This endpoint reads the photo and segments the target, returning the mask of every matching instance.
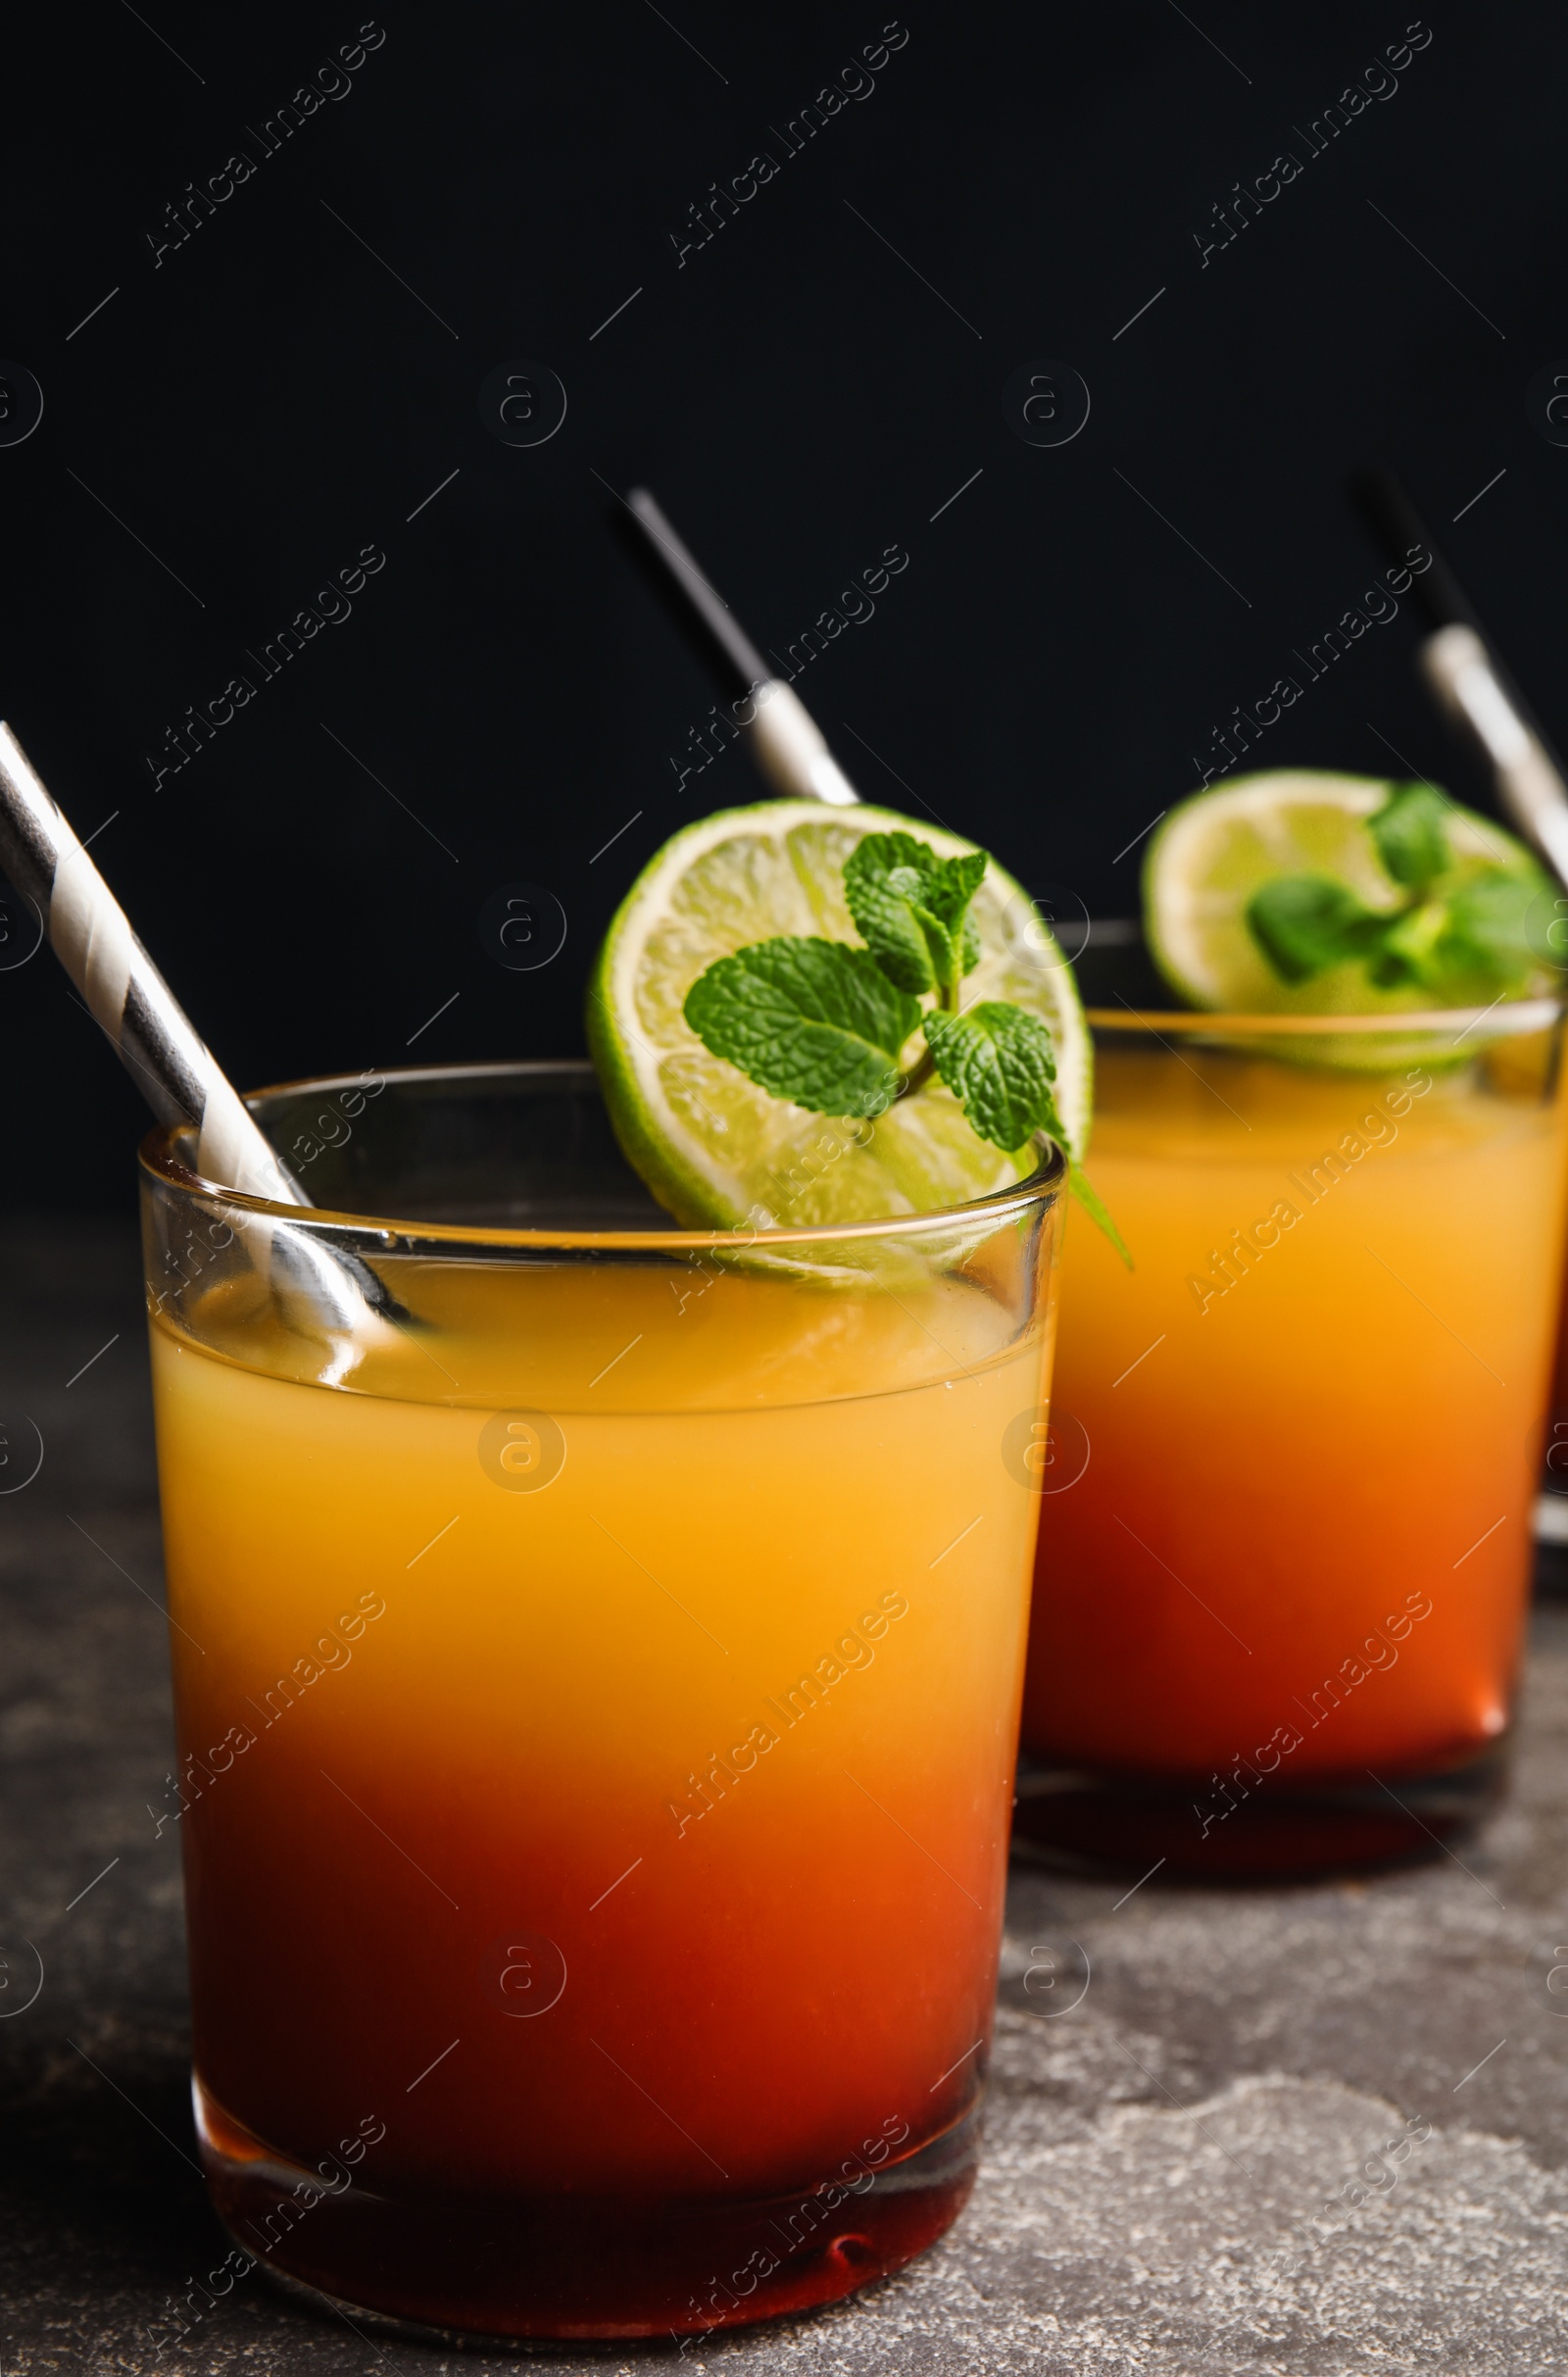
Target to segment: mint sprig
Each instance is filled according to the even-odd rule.
[[[1392,784],[1387,801],[1366,822],[1378,861],[1399,898],[1396,905],[1373,908],[1341,879],[1318,873],[1284,874],[1263,884],[1250,900],[1245,915],[1252,937],[1277,976],[1295,988],[1333,966],[1359,961],[1378,989],[1416,987],[1444,1001],[1498,997],[1520,989],[1539,966],[1552,963],[1552,951],[1539,944],[1544,877],[1496,865],[1458,862],[1449,845],[1446,800],[1426,782]]]
[[[814,1113],[873,1118],[936,1079],[956,1097],[977,1137],[1015,1156],[1043,1131],[1069,1155],[1069,1186],[1130,1266],[1131,1259],[1102,1202],[1072,1160],[1054,1100],[1055,1063],[1051,1032],[1035,1014],[1010,1002],[989,1001],[961,1008],[961,980],[980,961],[980,938],[969,910],[990,863],[983,852],[946,860],[913,835],[899,831],[864,835],[844,867],[844,896],[866,945],[784,935],[744,947],[710,965],[686,994],[684,1017],[705,1046],[764,1090]],[[918,1027],[925,1052],[906,1070],[902,1054]]]

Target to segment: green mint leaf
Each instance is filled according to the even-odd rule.
[[[692,986],[684,1004],[685,1018],[711,1053],[733,1064],[761,1089],[820,1114],[865,1115],[885,1112],[898,1086],[898,1055],[919,1019],[918,1002],[891,980],[870,952],[819,938],[780,937],[747,947],[710,965]]]
[[[1357,957],[1374,956],[1382,949],[1390,919],[1366,908],[1354,892],[1334,877],[1305,874],[1280,876],[1260,886],[1247,905],[1246,919],[1254,940],[1274,971],[1289,985],[1303,983],[1319,971]]]
[[[1404,957],[1385,947],[1368,958],[1367,968],[1369,977],[1374,986],[1384,989],[1396,988],[1407,985],[1419,978]]]
[[[925,1035],[942,1080],[961,1099],[966,1116],[977,1135],[1013,1153],[1037,1130],[1046,1133],[1066,1152],[1068,1143],[1053,1097],[1055,1068],[1049,1030],[1034,1015],[1005,1002],[985,1002],[956,1016],[934,1010],[924,1017]],[[1130,1270],[1133,1260],[1105,1205],[1081,1169],[1069,1160],[1068,1186]]]
[[[1405,911],[1387,926],[1372,970],[1374,981],[1396,984],[1407,981],[1433,984],[1444,971],[1442,961],[1434,956],[1449,925],[1449,906],[1442,900],[1431,900]]]
[[[915,836],[899,831],[864,836],[844,867],[845,892],[853,918],[887,976],[901,988],[915,994],[953,984],[979,960],[978,936],[967,917],[968,906],[989,863],[983,853],[945,861]]]
[[[1069,1191],[1080,1203],[1119,1256],[1129,1271],[1135,1267],[1132,1256],[1106,1207],[1082,1170],[1074,1164],[1069,1170],[1068,1183]]]
[[[923,1016],[925,1035],[941,1080],[958,1097],[969,1123],[979,1137],[1010,1153],[1022,1148],[1036,1130],[1049,1130],[1065,1145],[1052,1093],[1055,1072],[1050,1033],[1038,1017],[1006,1002],[982,1002],[958,1016],[935,1010]]]
[[[978,928],[967,910],[985,874],[988,862],[985,854],[977,853],[943,863],[927,893],[926,905],[948,927],[950,979],[955,985],[978,964],[981,948]]]
[[[975,853],[939,862],[927,879],[924,903],[927,909],[952,929],[960,922],[985,874],[988,861],[984,853]]]
[[[1367,820],[1385,869],[1396,883],[1408,887],[1421,887],[1446,871],[1450,864],[1446,814],[1447,804],[1434,788],[1423,782],[1405,782],[1393,785],[1383,806]]]
[[[1541,959],[1535,944],[1538,940],[1544,881],[1499,867],[1487,867],[1460,884],[1442,906],[1440,925],[1433,938],[1428,978],[1480,991],[1508,991],[1522,985]]]
[[[915,994],[935,988],[937,979],[923,895],[928,878],[939,863],[933,850],[910,834],[898,831],[865,835],[844,866],[844,887],[851,914],[867,946],[898,986]]]

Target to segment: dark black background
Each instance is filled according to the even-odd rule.
[[[1031,886],[1064,885],[1100,915],[1136,906],[1137,832],[1191,786],[1213,726],[1261,696],[1383,567],[1343,489],[1357,463],[1399,466],[1546,726],[1560,736],[1568,460],[1531,430],[1526,383],[1567,345],[1560,122],[1568,19],[1525,0],[1438,10],[1429,47],[1232,245],[1201,264],[1194,236],[1238,179],[1250,181],[1414,21],[1406,0],[1250,7],[1228,0],[915,6],[870,98],[845,107],[705,248],[678,264],[670,233],[888,23],[886,3],[761,12],[617,0],[593,8],[391,5],[348,97],[322,107],[179,248],[154,264],[148,233],[365,21],[356,9],[243,15],[156,0],[147,21],[112,1],[38,16],[8,66],[3,157],[7,267],[0,349],[44,387],[41,426],[0,456],[0,704],[53,791],[93,852],[180,998],[237,1081],[428,1059],[576,1052],[585,966],[631,874],[678,822],[759,792],[742,746],[679,787],[669,759],[728,687],[632,552],[613,490],[651,483],[759,643],[782,648],[891,543],[911,557],[864,623],[835,640],[798,686],[866,797],[934,812],[993,849]],[[127,1202],[141,1109],[48,952],[0,978],[14,1205]],[[1361,641],[1263,738],[1258,762],[1427,772],[1489,804],[1417,687],[1410,604]],[[146,757],[367,543],[387,566],[182,771],[155,786]],[[479,946],[478,912],[498,885],[525,879],[555,891],[570,926],[563,954],[538,973],[505,973]],[[564,426],[542,448],[508,450],[479,421],[480,381],[515,357],[550,364],[569,394]],[[1073,364],[1094,399],[1083,435],[1054,452],[1025,446],[1004,419],[1003,382],[1036,357]]]

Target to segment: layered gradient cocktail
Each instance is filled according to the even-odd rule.
[[[1426,1850],[1475,1817],[1499,1777],[1518,1659],[1562,1242],[1564,1148],[1555,1008],[1541,1002],[1476,1019],[1266,1017],[1257,1024],[1116,1005],[1098,1015],[1095,1176],[1136,1259],[1128,1273],[1093,1231],[1075,1229],[1067,1258],[1024,1718],[1019,1833],[1056,1848],[1200,1871],[1303,1869]]]
[[[1016,1191],[944,1215],[725,1239],[671,1232],[615,1153],[587,1067],[546,1065],[270,1093],[256,1111],[328,1210],[293,1219],[194,1183],[182,1134],[156,1134],[143,1162],[154,1363],[179,1733],[199,2124],[214,2198],[241,2249],[322,2295],[437,2328],[585,2337],[704,2330],[831,2299],[909,2258],[949,2223],[969,2189],[990,2030],[1037,1503],[1016,1449],[1042,1417],[1059,1159]],[[314,1312],[300,1233],[397,1306],[348,1345]]]

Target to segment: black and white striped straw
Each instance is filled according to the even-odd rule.
[[[1417,653],[1420,670],[1445,713],[1464,731],[1492,771],[1500,806],[1519,831],[1536,846],[1562,882],[1568,885],[1568,783],[1543,730],[1500,661],[1470,599],[1398,476],[1387,467],[1359,474],[1352,483],[1357,502],[1430,630]]]
[[[164,980],[87,851],[32,768],[10,726],[0,720],[0,871],[38,912],[55,954],[160,1121],[194,1125],[199,1134],[195,1168],[203,1180],[273,1203],[308,1204]],[[254,1220],[249,1229],[258,1253],[282,1262],[290,1283],[309,1293],[328,1327],[365,1337],[394,1306],[381,1282],[351,1255],[330,1254],[311,1233]]]
[[[1486,642],[1468,623],[1454,622],[1441,628],[1421,645],[1418,657],[1422,672],[1444,708],[1469,734],[1491,767],[1501,806],[1521,832],[1536,845],[1562,882],[1568,883],[1568,789],[1541,736],[1510,695]]]
[[[750,705],[745,723],[753,756],[760,768],[781,795],[818,800],[830,806],[858,806],[860,797],[832,753],[823,734],[791,685],[765,662],[649,490],[638,486],[624,499],[656,554],[749,690],[736,712]]]
[[[196,1168],[206,1180],[278,1203],[305,1202],[220,1068],[179,1007],[77,835],[36,774],[10,726],[0,721],[0,871],[39,911],[50,944],[93,1016],[140,1087],[158,1119],[166,1123],[188,1122],[200,1130]]]

